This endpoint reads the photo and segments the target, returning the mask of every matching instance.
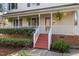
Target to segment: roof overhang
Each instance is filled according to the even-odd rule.
[[[19,15],[20,16],[25,15],[29,15],[32,14],[30,15],[35,14],[42,13],[46,12],[44,13],[49,12],[54,12],[52,13],[59,11],[68,10],[72,11],[70,10],[75,10],[79,8],[79,4],[75,3],[73,4],[71,4],[58,6],[51,7],[38,9],[30,10],[22,11],[9,13],[2,15],[4,17],[11,16],[15,16]]]

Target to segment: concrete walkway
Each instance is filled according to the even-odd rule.
[[[34,56],[61,56],[63,54],[59,53],[58,53],[46,50],[40,49],[33,49],[31,50],[26,50],[24,51],[29,52]]]
[[[52,51],[50,51],[42,49],[22,49],[22,50],[14,54],[11,54],[11,56],[18,56],[18,53],[21,52],[27,52],[32,54],[32,56],[63,56],[61,55],[66,56],[79,56],[79,49],[72,49],[71,48],[70,53],[62,53],[64,54]]]
[[[70,53],[63,53],[64,56],[79,56],[79,49],[70,49]]]

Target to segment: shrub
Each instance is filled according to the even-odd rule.
[[[25,39],[19,40],[11,38],[0,38],[0,43],[1,45],[5,45],[16,46],[16,47],[19,46],[19,47],[22,46],[29,46],[27,45],[32,46],[32,39]]]
[[[34,29],[24,28],[23,29],[19,28],[13,28],[9,29],[0,29],[0,33],[3,34],[21,34],[32,35],[32,34],[34,31]]]
[[[27,52],[21,52],[17,54],[20,56],[31,56],[31,54]]]
[[[58,40],[52,43],[52,48],[56,51],[63,52],[61,53],[68,52],[69,52],[70,46],[69,45],[65,43],[63,39],[58,39]]]

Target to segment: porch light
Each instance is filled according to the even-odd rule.
[[[66,16],[67,14],[67,12],[64,12],[63,15]]]
[[[8,22],[8,19],[6,19],[6,22]]]

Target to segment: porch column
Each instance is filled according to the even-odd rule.
[[[1,25],[2,28],[6,28],[5,23],[4,25],[4,20]],[[1,19],[6,20],[8,19],[5,17]]]
[[[77,25],[79,25],[79,10],[76,11],[77,15],[76,14],[77,18],[77,22],[78,21]]]
[[[40,26],[40,14],[38,14],[39,20],[39,28]]]
[[[76,10],[75,13],[75,23],[74,21],[75,25],[74,23],[75,27],[75,31],[74,29],[75,32],[75,35],[79,35],[79,10]]]
[[[19,24],[20,24],[19,21],[19,16],[17,16],[18,22],[18,29],[20,27]]]
[[[51,28],[52,26],[52,21],[53,17],[52,16],[52,11],[51,14]]]

